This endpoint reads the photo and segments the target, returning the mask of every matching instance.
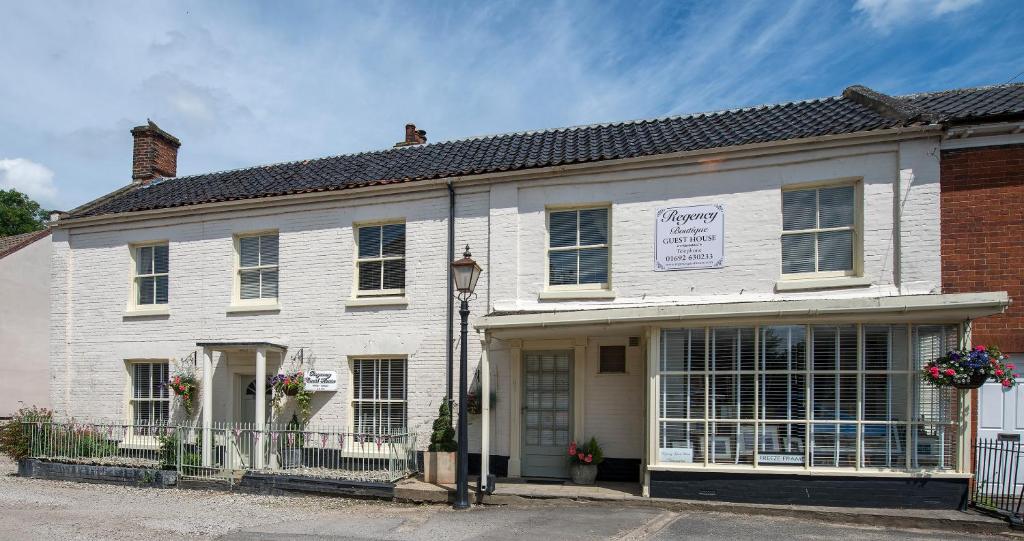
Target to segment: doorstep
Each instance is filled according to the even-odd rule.
[[[1006,534],[1011,530],[1005,519],[970,511],[913,509],[897,509],[757,504],[642,497],[637,483],[599,483],[589,486],[574,485],[570,481],[563,484],[530,483],[519,479],[498,479],[494,493],[483,497],[483,505],[542,505],[546,502],[556,505],[567,500],[622,505],[655,507],[671,511],[694,511],[788,517],[858,525],[980,534]],[[404,501],[438,503],[453,500],[455,485],[436,485],[424,482],[421,477],[403,480],[396,485],[395,497]],[[470,501],[477,502],[476,477],[470,477]]]

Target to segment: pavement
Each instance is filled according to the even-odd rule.
[[[454,511],[445,504],[415,504],[310,496],[272,496],[210,490],[164,489],[49,481],[16,477],[13,464],[0,462],[0,540],[143,539],[318,539],[381,540],[557,539],[561,540],[608,539],[624,541],[674,539],[798,540],[803,539],[997,539],[980,534],[884,528],[870,525],[846,525],[804,518],[661,508],[624,502],[523,499],[514,504],[477,506],[467,511]]]

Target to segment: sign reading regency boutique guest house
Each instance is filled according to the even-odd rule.
[[[658,210],[656,217],[656,248],[655,271],[665,271],[716,268],[722,268],[724,259],[724,209],[721,204],[664,208]]]

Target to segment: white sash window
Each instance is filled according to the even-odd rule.
[[[238,298],[243,301],[276,300],[278,296],[278,286],[279,270],[278,266],[279,238],[277,233],[242,236],[238,237],[238,268],[237,272]]]
[[[357,231],[357,257],[356,268],[357,296],[404,296],[406,263],[405,257],[406,241],[406,228],[404,223],[358,226]]]
[[[548,288],[553,290],[560,289],[607,289],[609,285],[609,209],[605,207],[597,208],[550,211],[548,215]]]
[[[142,425],[165,424],[169,420],[170,404],[169,390],[166,385],[169,379],[167,362],[134,362],[129,364],[131,383],[131,395],[129,401],[131,412],[131,417],[133,425]]]
[[[135,270],[133,279],[134,299],[136,306],[166,305],[169,299],[169,252],[167,243],[134,247]]]
[[[402,433],[407,430],[406,379],[406,359],[354,359],[352,363],[353,389],[352,393],[353,431],[359,434],[393,434]]]
[[[858,209],[858,187],[854,185],[843,185],[801,189],[788,189],[782,192],[783,229],[781,239],[782,274],[786,275],[829,276],[843,276],[856,274],[859,268]]]

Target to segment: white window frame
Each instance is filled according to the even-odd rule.
[[[779,265],[780,279],[784,281],[830,278],[857,277],[863,276],[863,185],[862,178],[847,178],[788,185],[782,187],[779,202],[780,207]],[[789,231],[782,229],[784,214],[782,193],[788,192],[814,190],[816,195],[815,214],[816,223],[819,215],[820,189],[852,186],[854,190],[854,222],[852,226],[806,229]],[[817,234],[832,231],[853,231],[852,269],[837,271],[819,271],[796,273],[785,273],[782,257],[782,238],[788,235],[815,233],[815,269],[818,265],[818,245]]]
[[[239,307],[251,307],[270,308],[279,306],[281,281],[280,264],[280,235],[278,230],[262,230],[234,234],[233,239],[234,250],[233,271],[233,285],[232,306]],[[253,267],[241,267],[241,239],[254,237],[269,236],[278,236],[278,265],[261,265]],[[246,299],[241,299],[241,276],[243,270],[278,270],[278,281],[277,296],[268,298]],[[261,283],[261,296],[262,294],[262,281]]]
[[[960,429],[955,419],[927,418],[920,406],[924,399],[923,394],[939,394],[953,390],[947,389],[937,392],[919,379],[924,360],[919,358],[918,334],[921,329],[939,327],[960,327],[954,323],[941,324],[868,322],[858,323],[824,321],[811,323],[775,322],[656,328],[657,346],[650,353],[649,361],[653,376],[650,407],[652,412],[651,468],[662,470],[724,469],[769,473],[818,472],[825,471],[912,475],[927,473],[931,475],[963,475],[965,466],[964,439],[958,436]],[[713,461],[708,450],[712,425],[716,424],[753,426],[753,441],[758,442],[763,426],[792,424],[806,426],[803,445],[804,461],[801,465],[784,466],[760,464],[760,445],[755,448],[751,463],[725,464]],[[803,375],[804,419],[767,419],[762,410],[760,385],[765,374]],[[837,327],[852,326],[856,328],[856,370],[814,370],[813,327]],[[806,344],[804,369],[763,369],[761,343],[762,328],[776,326],[798,326],[804,328]],[[818,419],[814,417],[814,376],[831,374],[855,377],[857,381],[855,419]],[[733,420],[716,418],[712,412],[711,379],[714,374],[726,375],[753,374],[753,417]],[[903,420],[867,420],[865,404],[865,377],[870,375],[903,376],[907,378],[906,414]],[[754,370],[715,371],[711,369],[712,329],[738,327],[754,329]],[[865,369],[864,329],[877,326],[904,327],[908,362],[906,368]],[[856,427],[855,464],[850,466],[814,466],[812,427],[817,426],[852,425]],[[686,376],[703,380],[704,417],[688,416],[679,418],[662,416],[662,380],[663,376]],[[662,331],[704,332],[704,365],[688,371],[661,370]],[[661,461],[659,452],[664,422],[703,425],[703,457],[691,463]],[[864,427],[889,425],[902,431],[903,465],[890,467],[865,466]],[[917,453],[920,434],[932,430],[937,434],[925,436],[940,447],[937,466],[919,466]],[[951,435],[956,446],[946,462],[945,440],[940,434]],[[890,330],[890,348],[894,346]]]
[[[405,425],[403,432],[408,433],[410,429],[408,390],[409,380],[409,364],[407,356],[381,355],[374,355],[370,356],[349,356],[349,398],[348,402],[349,414],[348,428],[351,433],[357,433],[356,415],[358,403],[385,404],[403,404]],[[377,366],[383,362],[400,362],[404,364],[403,374],[404,378],[403,386],[404,396],[400,399],[380,399],[380,388],[376,387],[379,382],[379,377],[375,377],[374,397],[370,399],[357,398],[356,390],[355,363],[371,361]],[[379,426],[379,422],[374,424]]]
[[[403,219],[391,219],[378,221],[353,223],[354,254],[353,258],[354,262],[353,298],[394,297],[404,297],[408,275],[408,234],[409,230],[407,222]],[[401,224],[405,226],[405,244],[402,256],[383,256],[383,246],[382,244],[379,257],[361,258],[359,251],[359,238],[360,230],[364,228],[383,228],[384,226]],[[383,286],[384,261],[397,261],[403,259],[406,263],[406,271],[402,288],[396,288],[373,290],[360,290],[361,263],[381,262],[381,286]],[[383,235],[381,235],[381,243],[383,243]]]
[[[131,280],[126,311],[130,315],[135,313],[156,314],[166,314],[169,310],[171,293],[170,280],[170,253],[169,240],[155,240],[128,244],[130,259],[130,272]],[[154,273],[142,275],[138,274],[139,252],[144,247],[168,246],[168,273]],[[168,276],[168,303],[139,304],[139,278],[156,277],[159,276]]]
[[[554,205],[545,207],[545,230],[544,291],[554,292],[561,291],[610,291],[612,286],[612,235],[613,225],[612,203],[605,202],[575,205]],[[593,248],[607,248],[607,255],[606,282],[579,284],[579,258],[577,254],[577,284],[552,285],[550,282],[551,252],[574,251],[578,254],[581,249],[591,249]],[[607,238],[605,244],[579,245],[579,211],[607,209]],[[566,212],[573,211],[577,212],[576,241],[574,246],[558,247],[550,247],[551,240],[550,236],[551,226],[550,221],[552,213]]]
[[[164,365],[169,380],[171,366],[170,359],[130,359],[124,362],[127,371],[125,401],[125,419],[127,425],[135,425],[136,411],[139,402],[153,403],[166,402],[168,415],[165,422],[169,422],[173,414],[172,393],[170,389],[166,389],[166,397],[148,398],[135,398],[135,366],[140,365]],[[150,372],[151,384],[153,371],[151,366]],[[167,385],[168,381],[161,381],[161,383]]]

